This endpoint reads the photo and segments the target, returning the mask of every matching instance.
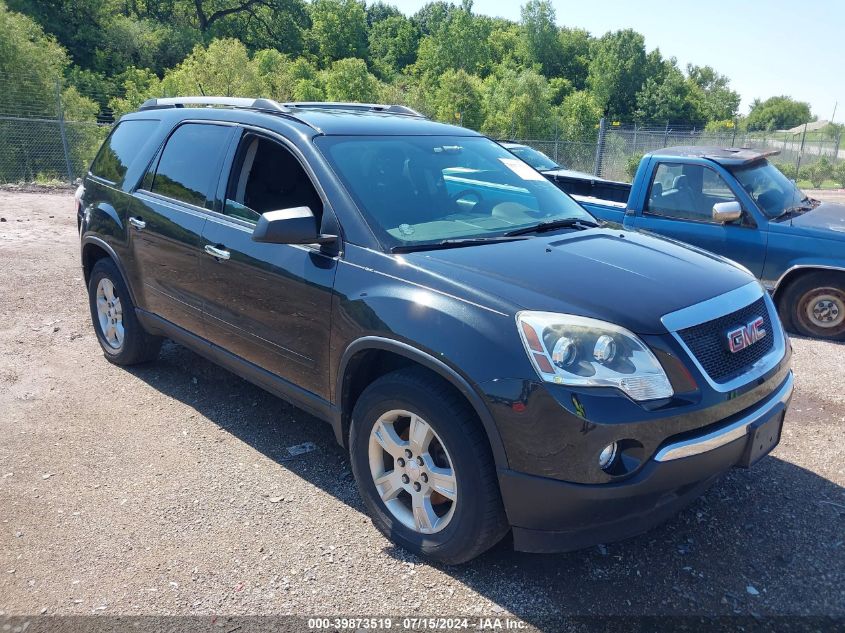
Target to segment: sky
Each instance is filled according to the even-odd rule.
[[[664,57],[676,57],[682,69],[689,63],[711,66],[731,79],[731,87],[742,95],[741,113],[746,115],[753,99],[784,94],[810,103],[814,115],[821,119],[831,119],[837,100],[835,122],[845,121],[845,0],[709,0],[703,1],[677,0],[602,0],[598,3],[579,0],[553,0],[559,26],[581,27],[598,36],[608,31],[631,27],[645,36],[647,50],[659,47]],[[519,20],[522,0],[475,0],[473,7],[475,13]],[[425,4],[427,0],[386,0],[410,16]]]

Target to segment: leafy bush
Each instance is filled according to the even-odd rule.
[[[814,188],[819,188],[827,180],[833,176],[833,167],[826,157],[823,157],[816,162],[801,168],[799,176],[803,179],[809,180]]]
[[[626,173],[633,182],[637,170],[643,157],[643,154],[635,154],[628,158],[626,165]]]
[[[834,169],[834,174],[833,178],[841,187],[845,188],[845,160],[840,160],[836,165]]]
[[[796,167],[793,163],[774,163],[774,166],[778,168],[788,179],[792,180],[796,180],[798,177],[798,173]]]

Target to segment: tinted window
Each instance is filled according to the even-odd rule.
[[[497,144],[483,137],[421,136],[324,136],[316,141],[372,226],[391,245],[429,243],[452,238],[492,236],[535,225],[541,222],[566,218],[593,219],[588,213],[541,174]]]
[[[735,197],[726,182],[715,170],[699,165],[660,164],[655,171],[647,205],[647,213],[672,218],[708,222],[712,222],[712,209],[714,204],[734,200]]]
[[[130,120],[119,123],[107,139],[91,166],[91,174],[116,184],[122,183],[129,165],[152,134],[159,122],[154,120]]]
[[[167,142],[157,167],[150,190],[161,195],[198,206],[204,206],[211,186],[218,174],[219,164],[232,128],[225,126],[205,124],[185,124],[176,129]]]
[[[268,211],[304,206],[308,206],[319,220],[322,214],[322,203],[307,174],[292,153],[276,142],[250,134],[245,136],[241,143],[233,165],[223,212],[227,215],[255,223],[260,216]]]

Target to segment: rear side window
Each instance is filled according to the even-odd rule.
[[[150,191],[177,200],[201,207],[205,205],[210,188],[216,181],[220,167],[220,162],[232,130],[232,127],[208,124],[185,124],[176,129],[167,141],[152,180]]]
[[[90,171],[92,175],[115,184],[121,184],[132,161],[137,156],[139,151],[149,139],[160,121],[154,120],[127,120],[118,124],[108,137],[92,164]]]

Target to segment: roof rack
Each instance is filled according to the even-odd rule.
[[[187,96],[185,97],[161,98],[148,99],[140,106],[139,110],[147,110],[167,108],[179,108],[189,106],[221,106],[284,113],[289,113],[289,109],[270,99],[258,98],[260,99],[213,96]]]
[[[395,104],[374,104],[351,102],[289,102],[280,105],[285,108],[294,109],[327,109],[375,112],[381,112],[400,115],[427,118],[422,114],[407,106]]]

